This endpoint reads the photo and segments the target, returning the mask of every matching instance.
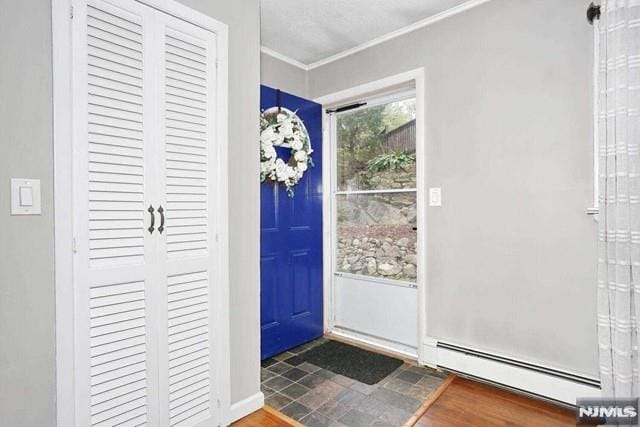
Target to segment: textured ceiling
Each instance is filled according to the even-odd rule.
[[[437,14],[465,2],[465,0],[261,0],[262,16],[261,28],[262,46],[266,47],[305,64],[309,64],[318,61]]]

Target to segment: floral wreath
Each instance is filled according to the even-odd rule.
[[[308,167],[314,165],[311,155],[313,153],[308,132],[302,121],[295,112],[279,107],[273,107],[262,111],[260,118],[261,127],[260,142],[261,169],[260,174],[261,182],[284,183],[288,196],[293,197],[294,193],[293,189],[303,176]],[[275,147],[291,148],[291,154],[287,162],[277,156]]]

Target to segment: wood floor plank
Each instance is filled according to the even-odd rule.
[[[271,408],[267,406],[233,423],[232,426],[237,427],[298,427],[300,424],[279,413]]]
[[[418,421],[414,426],[421,427],[453,427],[474,425],[491,427],[496,426],[558,427],[575,426],[575,414],[571,410],[542,401],[477,382],[462,378],[456,377],[447,388]]]

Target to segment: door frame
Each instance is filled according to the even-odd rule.
[[[418,350],[418,363],[425,364],[424,344],[427,340],[426,333],[427,320],[426,316],[427,278],[427,215],[426,192],[427,186],[426,176],[425,111],[425,72],[423,67],[366,83],[316,98],[314,101],[322,105],[325,110],[323,116],[323,226],[332,231],[323,233],[323,256],[325,260],[323,270],[324,304],[324,323],[325,331],[375,348],[393,352],[398,351],[362,336],[346,335],[335,330],[334,319],[334,299],[333,282],[335,229],[333,209],[332,185],[335,166],[334,157],[336,142],[332,134],[330,115],[326,111],[326,107],[344,105],[366,97],[381,97],[385,95],[400,92],[412,85],[414,86],[416,103],[416,184],[417,220],[417,276],[416,281],[418,300]]]
[[[73,69],[72,44],[73,6],[76,0],[52,0],[51,9],[52,13],[53,137],[54,165],[54,238],[55,330],[56,424],[60,426],[75,426],[75,331],[75,296],[73,278],[74,237],[73,196],[73,158],[74,154],[73,131]],[[229,343],[229,282],[228,259],[228,108],[228,25],[172,0],[130,0],[147,6],[215,33],[217,37],[217,60],[216,139],[221,142],[217,147],[217,163],[218,225],[216,236],[218,243],[217,252],[219,268],[217,282],[222,285],[217,288],[215,297],[219,302],[219,311],[214,325],[218,342]],[[217,370],[220,419],[225,424],[230,422],[230,351],[228,345],[223,345],[217,353]]]

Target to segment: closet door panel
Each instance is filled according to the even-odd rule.
[[[184,426],[218,423],[217,388],[215,374],[214,309],[216,258],[216,211],[213,202],[216,198],[213,176],[217,149],[215,135],[216,40],[215,35],[198,27],[167,16],[164,20],[162,30],[163,75],[161,84],[162,108],[163,173],[160,179],[163,185],[162,203],[166,220],[161,252],[164,262],[166,334],[160,369],[165,372],[166,380],[161,388],[161,418],[166,417],[168,424]]]
[[[74,230],[76,255],[74,259],[76,423],[80,425],[111,426],[175,426],[216,425],[220,424],[216,357],[215,322],[221,311],[213,297],[217,292],[217,242],[216,170],[218,146],[216,139],[216,36],[212,33],[132,0],[78,0],[74,2],[73,36],[74,134]]]
[[[76,425],[109,426],[135,426],[153,422],[157,417],[152,414],[149,403],[153,393],[150,386],[151,369],[148,291],[150,266],[154,261],[150,250],[151,240],[147,230],[149,218],[145,208],[149,205],[148,182],[151,174],[147,167],[149,147],[148,135],[148,109],[145,105],[147,78],[145,74],[148,10],[135,1],[85,1],[74,3],[73,38],[74,60],[74,222],[76,241],[74,284],[76,291],[76,324],[75,337],[76,359]]]

